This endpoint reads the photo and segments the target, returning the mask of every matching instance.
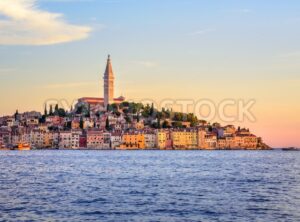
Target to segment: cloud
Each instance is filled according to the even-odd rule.
[[[41,0],[39,1],[48,2],[64,2],[68,3],[79,2],[93,2],[96,0]]]
[[[237,9],[236,12],[243,13],[247,14],[252,12],[252,10],[250,9],[245,8],[243,9]]]
[[[93,86],[97,84],[96,82],[70,82],[70,83],[54,84],[50,84],[43,87],[43,88],[50,89],[67,88],[71,88],[87,86]]]
[[[14,68],[1,68],[0,66],[0,73],[14,72],[16,69]]]
[[[1,68],[0,66],[0,76],[6,76],[11,73],[15,72],[17,70],[14,68]]]
[[[225,10],[228,12],[236,14],[246,14],[253,13],[253,10],[252,9],[244,8],[239,8],[241,9],[237,9]]]
[[[293,58],[300,58],[300,51],[296,51],[294,52],[284,53],[277,56],[277,57],[282,58],[290,58],[288,59]]]
[[[143,66],[149,68],[157,67],[159,65],[155,62],[151,61],[133,61],[133,63]]]
[[[199,30],[189,33],[188,34],[188,35],[193,36],[202,35],[212,32],[217,31],[214,29],[201,29],[203,30]]]
[[[0,20],[0,45],[46,45],[62,43],[84,39],[88,37],[91,31],[90,27],[74,25],[67,23],[63,18],[63,14],[52,13],[38,9],[37,0],[0,0],[0,15],[5,18]]]

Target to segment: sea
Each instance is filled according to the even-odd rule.
[[[51,150],[47,151],[0,151],[0,221],[135,221],[140,222],[147,221],[176,221],[180,222],[189,221],[300,221],[300,152],[286,151],[86,151]]]

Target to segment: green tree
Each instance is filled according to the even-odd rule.
[[[160,129],[161,127],[161,122],[160,124],[161,119],[159,118],[157,118],[157,128]]]
[[[72,121],[68,121],[67,124],[67,128],[70,129],[72,128]]]
[[[130,117],[126,115],[125,117],[126,123],[131,123],[132,121]]]
[[[83,106],[81,105],[82,106],[78,106],[76,110],[76,114],[82,114],[83,110]]]
[[[149,104],[148,104],[143,108],[142,115],[144,118],[148,118],[150,116],[150,112],[151,106],[150,108]]]
[[[46,116],[44,115],[43,114],[41,118],[39,118],[39,123],[42,124],[40,123],[45,123],[46,121]]]
[[[19,120],[18,119],[19,113],[17,109],[14,115],[15,121]]]
[[[182,113],[177,112],[175,113],[174,114],[173,120],[176,121],[184,121],[184,114]]]
[[[114,111],[118,111],[119,107],[118,104],[114,103],[111,105],[113,111],[116,112]]]
[[[44,114],[46,117],[48,114],[47,109],[47,105],[45,103]]]
[[[110,127],[109,118],[107,116],[106,121],[106,126],[105,127],[108,132],[110,129]]]
[[[57,103],[55,106],[54,112],[56,113],[54,114],[58,114],[58,111],[59,107]]]
[[[96,112],[97,119],[98,118],[101,116],[101,112],[100,111]]]
[[[56,112],[56,116],[57,115],[61,117],[66,117],[66,112],[63,108],[59,108]]]
[[[124,108],[123,111],[124,114],[128,114],[129,113],[129,109],[128,108]]]
[[[149,114],[151,117],[154,113],[154,104],[152,102],[151,107],[149,113]]]
[[[90,114],[91,110],[90,104],[88,104],[88,107],[87,112],[85,116],[88,118],[90,118]]]
[[[187,121],[190,122],[191,126],[192,127],[196,126],[198,122],[198,120],[197,115],[196,117],[193,113],[189,113],[188,115],[187,113]]]
[[[129,102],[124,101],[124,102],[121,103],[121,106],[124,107],[129,107]]]
[[[174,122],[173,121],[172,126],[175,128],[183,128],[182,122],[178,121]]]
[[[169,122],[165,120],[162,125],[162,128],[170,128]]]
[[[50,106],[49,115],[52,116],[53,116],[53,110],[52,103]]]
[[[82,116],[80,119],[80,128],[83,129],[84,127],[84,122]]]

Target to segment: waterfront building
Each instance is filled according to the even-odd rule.
[[[238,143],[237,141],[237,146],[238,148],[251,149],[256,149],[258,145],[258,138],[256,136],[249,133],[250,134],[239,134],[236,136]]]
[[[197,148],[197,142],[198,144],[197,137],[197,131],[192,129],[185,129],[181,130],[176,130],[172,131],[172,136],[173,146],[175,149],[179,148],[193,149]]]
[[[81,136],[80,134],[79,141],[79,147],[82,148],[87,148],[87,139],[86,134],[82,134]]]
[[[167,132],[164,130],[157,130],[156,133],[156,145],[158,149],[166,149],[167,139]]]
[[[0,146],[8,146],[6,145],[11,144],[11,133],[7,130],[2,130],[1,128],[0,133]]]
[[[82,131],[80,130],[73,130],[71,131],[61,131],[59,134],[59,148],[72,149],[76,149],[80,148],[80,136],[82,135]]]
[[[71,144],[71,148],[74,149],[79,149],[80,147],[80,136],[82,135],[82,131],[80,130],[72,130]]]
[[[30,133],[30,138],[31,146],[34,147],[39,148],[43,148],[44,146],[44,134],[45,132],[38,129],[33,129]]]
[[[63,148],[68,149],[72,148],[72,132],[70,131],[62,131],[61,133],[60,131],[59,138],[59,148]]]
[[[144,133],[138,132],[132,132],[128,133],[124,133],[122,136],[122,143],[120,146],[121,149],[145,149],[145,137]]]
[[[155,148],[156,142],[156,134],[153,132],[147,132],[147,130],[144,134],[145,142],[145,149],[151,149]]]
[[[113,132],[111,135],[111,148],[114,149],[119,148],[122,143],[122,136],[121,132]]]
[[[217,147],[217,135],[214,133],[207,133],[205,136],[204,141],[205,145],[205,149],[216,149]]]
[[[226,139],[224,138],[218,138],[217,144],[217,148],[220,149],[226,149]]]
[[[236,147],[235,134],[228,136],[225,137],[226,143],[226,148],[228,149],[232,149]]]
[[[54,133],[52,132],[46,132],[44,135],[44,148],[52,148],[54,145]]]
[[[107,132],[104,132],[103,135],[103,144],[102,149],[110,149],[111,147],[111,133]]]
[[[98,129],[92,129],[87,131],[87,148],[96,149],[102,149],[103,147],[104,142],[103,131]]]
[[[207,146],[205,142],[206,131],[205,128],[201,128],[203,127],[199,128],[198,127],[197,136],[197,147],[201,149],[205,149]]]

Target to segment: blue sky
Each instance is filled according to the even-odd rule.
[[[290,129],[287,134],[294,136],[300,133],[299,123],[300,73],[300,1],[292,0],[159,0],[0,0],[0,115],[12,113],[17,108],[21,111],[32,109],[42,110],[44,102],[48,98],[64,99],[71,101],[82,96],[102,96],[102,80],[107,54],[111,54],[116,78],[116,94],[121,94],[131,99],[149,98],[159,100],[166,98],[180,99],[185,98],[197,99],[208,98],[214,101],[219,101],[225,98],[239,98],[248,99],[253,98],[257,101],[255,111],[259,122],[252,126],[260,133],[266,132],[278,125],[278,135],[284,130]],[[23,14],[18,8],[26,9]]]

